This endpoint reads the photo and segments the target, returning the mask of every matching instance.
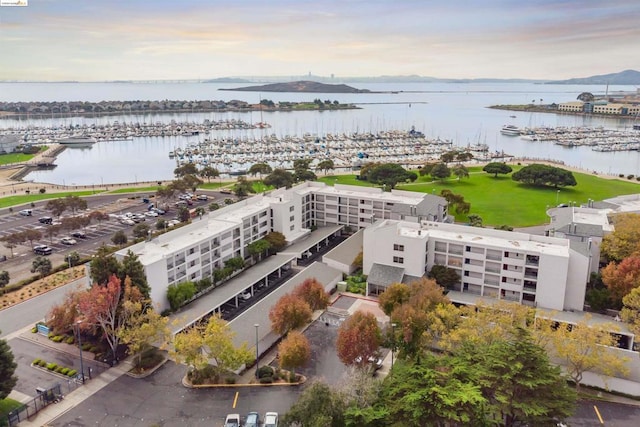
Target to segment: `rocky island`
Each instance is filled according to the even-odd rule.
[[[239,91],[249,91],[272,92],[291,92],[314,93],[372,93],[371,91],[364,89],[359,89],[343,84],[328,84],[311,81],[294,81],[296,82],[277,83],[255,86],[251,86],[236,88],[230,88],[220,89],[218,90]]]

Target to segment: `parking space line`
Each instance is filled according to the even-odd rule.
[[[237,401],[239,396],[239,392],[237,391],[236,391],[234,399],[232,408],[235,409],[237,404]]]
[[[600,424],[604,425],[604,422],[598,409],[596,405],[593,406],[597,416],[600,422]]]

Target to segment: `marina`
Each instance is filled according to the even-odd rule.
[[[548,141],[560,146],[569,147],[586,146],[591,147],[591,150],[599,152],[626,151],[633,151],[640,150],[640,131],[636,129],[607,129],[603,127],[540,127],[531,129],[523,129],[521,132],[521,138],[527,141]]]

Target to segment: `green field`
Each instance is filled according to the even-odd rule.
[[[101,191],[71,191],[69,192],[48,193],[40,194],[40,193],[25,195],[14,195],[0,198],[0,208],[3,208],[22,205],[37,201],[51,199],[64,197],[70,195],[82,197],[101,193]]]
[[[437,194],[444,189],[448,189],[457,194],[461,194],[471,205],[470,214],[476,214],[482,217],[485,225],[523,227],[544,224],[548,219],[545,213],[547,207],[552,207],[562,203],[586,204],[588,199],[601,200],[625,194],[640,193],[640,185],[634,181],[610,180],[587,174],[574,173],[578,186],[563,188],[558,191],[550,187],[534,187],[520,184],[512,180],[510,175],[494,177],[481,171],[481,167],[469,168],[470,178],[464,178],[459,181],[454,178],[443,182],[433,181],[428,177],[420,177],[415,183],[399,185],[398,189]],[[371,184],[356,180],[354,175],[339,176],[320,179],[330,185],[334,183],[371,186]],[[456,215],[456,222],[467,222],[467,215]],[[514,166],[514,172],[521,167]]]
[[[5,398],[5,399],[0,400],[0,417],[6,415],[13,410],[18,408],[22,406],[23,405],[19,402],[15,400],[9,398]]]
[[[34,156],[33,154],[13,153],[5,154],[0,155],[0,165],[5,165],[15,163],[25,162],[31,160]]]

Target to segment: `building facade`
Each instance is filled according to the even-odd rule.
[[[532,306],[554,310],[573,310],[582,311],[589,272],[589,257],[571,248],[569,240],[521,233],[425,221],[418,223],[389,220],[383,220],[364,230],[363,245],[364,249],[363,272],[369,275],[368,293],[379,293],[392,283],[422,277],[435,265],[442,265],[454,269],[460,277],[460,282],[450,290],[449,297],[455,303],[457,298],[467,303],[470,296],[509,300]]]

